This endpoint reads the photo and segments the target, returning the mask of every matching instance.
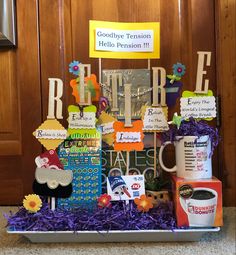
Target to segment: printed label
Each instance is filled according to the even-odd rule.
[[[96,31],[96,42],[95,49],[101,51],[124,52],[153,52],[154,31],[152,30],[120,30],[101,28],[97,28]]]
[[[96,118],[95,113],[96,112],[83,112],[83,113],[82,117],[80,112],[69,112],[69,128],[74,129],[95,129]]]
[[[144,126],[143,129],[144,131],[148,130],[153,131],[164,131],[169,129],[167,121],[163,111],[161,107],[157,108],[148,107],[150,108],[146,108],[143,121]]]
[[[50,129],[52,130],[37,129],[35,133],[36,133],[36,138],[43,139],[66,139],[67,135],[67,130],[60,130]]]
[[[116,142],[119,143],[132,143],[141,142],[141,133],[139,132],[117,132],[116,135]]]
[[[106,123],[101,125],[102,133],[103,135],[107,134],[114,133],[114,130],[113,125],[114,121],[112,122]]]
[[[187,98],[183,97],[180,99],[181,103],[181,116],[185,118],[193,117],[194,118],[198,119],[203,119],[212,118],[216,117],[216,108],[215,97],[213,96],[205,96],[203,97],[189,97]]]

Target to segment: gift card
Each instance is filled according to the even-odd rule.
[[[63,165],[61,163],[57,154],[55,150],[50,150],[41,154],[37,157],[35,158],[35,162],[38,168],[44,168],[59,169],[63,169]]]
[[[113,176],[107,177],[107,192],[109,196],[110,194],[112,202],[113,201],[126,200],[133,200],[138,197],[139,197],[145,193],[144,176],[142,175],[131,175],[127,176]]]

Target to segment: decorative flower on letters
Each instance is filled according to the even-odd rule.
[[[77,76],[79,75],[79,66],[80,62],[78,61],[74,61],[70,63],[69,66],[69,72],[72,73]]]
[[[178,62],[177,63],[173,65],[173,74],[176,76],[182,77],[185,73],[186,69],[185,65],[182,64]]]

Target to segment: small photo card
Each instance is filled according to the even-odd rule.
[[[111,201],[128,200],[133,200],[136,198],[138,198],[145,193],[144,176],[142,175],[130,175],[128,176],[113,176],[107,177],[107,192],[111,197]]]

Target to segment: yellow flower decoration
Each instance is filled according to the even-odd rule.
[[[31,213],[35,213],[40,210],[42,205],[42,201],[38,195],[34,194],[29,194],[31,195],[25,196],[25,199],[23,201],[23,205],[26,210]]]

